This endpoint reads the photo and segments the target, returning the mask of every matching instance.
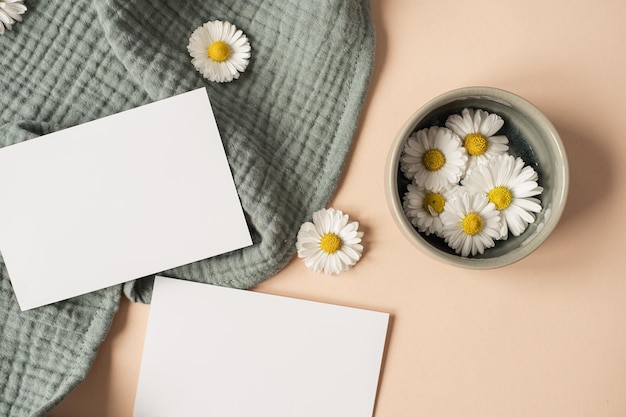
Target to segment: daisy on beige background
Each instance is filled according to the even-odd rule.
[[[348,271],[361,257],[363,249],[361,242],[363,232],[358,231],[359,223],[355,221],[349,223],[349,216],[341,211],[333,208],[327,208],[313,213],[313,222],[304,222],[298,232],[296,245],[299,257],[304,259],[305,265],[314,272],[323,272],[328,275]]]

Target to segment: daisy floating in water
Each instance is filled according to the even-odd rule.
[[[400,169],[406,178],[411,180],[403,199],[403,207],[406,217],[418,231],[426,236],[434,235],[442,239],[458,254],[464,257],[480,254],[495,245],[497,240],[507,240],[509,235],[520,236],[542,209],[538,196],[543,192],[537,172],[520,158],[510,155],[507,136],[497,134],[505,124],[499,115],[479,109],[464,108],[461,113],[447,116],[444,127],[435,126],[414,132],[407,139],[400,160]]]
[[[409,184],[403,200],[403,207],[406,215],[411,222],[418,230],[426,235],[434,234],[442,238],[443,226],[440,215],[445,209],[446,202],[450,196],[450,191],[446,190],[438,193],[429,191],[415,184]]]
[[[485,163],[494,156],[504,154],[508,151],[508,138],[503,135],[495,135],[504,125],[503,119],[498,115],[479,109],[469,109],[467,108],[462,110],[461,115],[455,114],[449,116],[444,124],[462,139],[464,147],[467,151],[469,159],[468,164],[468,170],[477,165]]]
[[[521,158],[516,158],[510,155],[504,155],[493,158],[487,165],[475,167],[463,182],[468,191],[484,193],[500,212],[503,218],[501,233],[501,238],[506,238],[509,230],[514,236],[519,236],[535,218],[533,214],[541,211],[540,201],[535,197],[543,192],[543,188],[537,184],[538,175],[532,167],[526,166]]]
[[[251,47],[247,37],[231,23],[220,21],[209,21],[196,29],[192,34],[187,48],[192,58],[192,65],[208,80],[220,83],[227,82],[237,79],[246,68],[249,62]]]
[[[299,258],[304,258],[305,265],[315,272],[323,272],[327,274],[338,274],[347,270],[361,258],[363,247],[360,242],[364,232],[358,231],[359,222],[349,222],[349,216],[338,210],[329,208],[319,210],[313,214],[313,222],[306,222],[301,226],[297,236],[296,246]]]
[[[467,156],[459,138],[450,129],[434,126],[429,128],[422,129],[409,136],[405,146],[403,155],[400,160],[402,170],[408,179],[412,179],[421,186],[435,192],[440,192],[459,182],[466,166]]]
[[[485,249],[495,246],[495,242],[500,236],[501,223],[499,213],[494,204],[489,202],[486,196],[478,193],[474,194],[464,192],[460,192],[446,204],[446,209],[441,215],[444,239],[454,251],[464,257],[470,255],[483,254]]]

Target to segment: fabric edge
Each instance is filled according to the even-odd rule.
[[[82,345],[80,350],[82,354],[81,359],[86,359],[84,370],[78,365],[80,361],[76,360],[73,367],[70,370],[70,374],[48,399],[48,400],[32,413],[30,417],[46,417],[56,406],[60,404],[67,395],[83,382],[92,367],[102,342],[106,337],[111,327],[112,321],[114,317],[119,309],[119,303],[121,295],[121,286],[119,285],[102,290],[104,294],[103,301],[107,302],[106,307],[108,308],[100,310],[92,319],[88,329],[84,336]],[[97,326],[102,323],[107,323],[106,326]]]

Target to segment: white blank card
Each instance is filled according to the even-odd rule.
[[[0,149],[0,249],[22,311],[152,274],[250,245],[251,240],[206,90],[203,88]]]
[[[389,314],[302,300],[167,278],[157,277],[155,281],[133,417],[169,417],[173,416],[198,417],[372,417],[386,336]]]

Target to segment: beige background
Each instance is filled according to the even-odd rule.
[[[377,33],[375,70],[345,174],[331,205],[361,222],[366,247],[363,259],[349,272],[333,278],[312,273],[296,258],[282,272],[257,287],[258,291],[390,312],[393,316],[375,412],[376,417],[421,416],[626,416],[626,276],[624,264],[626,195],[621,193],[626,173],[626,3],[622,0],[576,1],[465,1],[373,0],[372,7]],[[437,95],[456,87],[486,85],[505,89],[527,98],[544,112],[560,132],[570,160],[571,182],[569,202],[558,228],[538,250],[520,262],[498,270],[480,271],[457,269],[432,260],[408,244],[394,224],[384,199],[383,178],[385,159],[395,133],[417,108]],[[131,416],[149,307],[124,301],[88,377],[50,416]]]

